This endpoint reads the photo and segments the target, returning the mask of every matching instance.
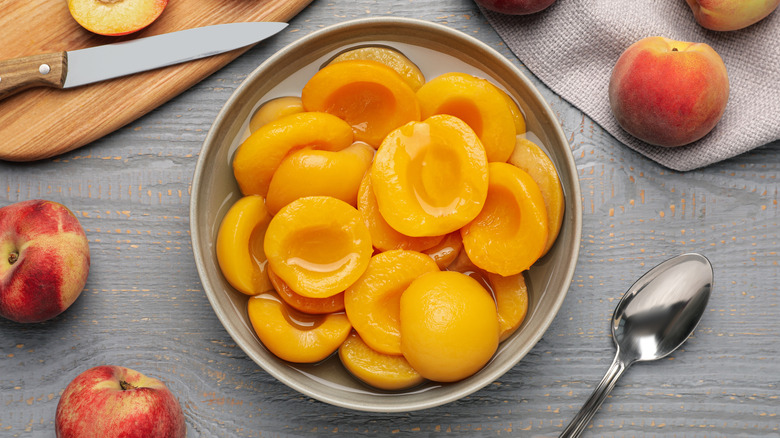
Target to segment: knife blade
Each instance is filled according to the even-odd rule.
[[[277,33],[286,27],[288,23],[270,22],[241,22],[207,26],[179,31],[106,45],[76,50],[35,55],[0,61],[0,100],[30,87],[43,86],[58,88],[71,88],[214,55],[254,44]]]

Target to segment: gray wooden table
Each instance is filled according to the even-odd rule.
[[[314,0],[285,30],[155,111],[98,141],[56,158],[25,164],[0,162],[0,205],[42,197],[70,206],[86,229],[92,253],[92,266],[85,292],[69,310],[52,321],[28,326],[0,320],[0,437],[53,436],[54,412],[62,390],[78,373],[98,364],[124,365],[165,381],[182,401],[190,437],[346,436],[557,436],[597,384],[615,354],[607,325],[616,302],[639,275],[668,257],[691,251],[704,253],[714,264],[716,283],[709,306],[694,336],[677,353],[664,360],[631,367],[586,431],[586,436],[693,437],[780,436],[780,312],[778,292],[778,193],[780,186],[780,142],[701,170],[683,173],[668,170],[626,148],[530,75],[557,115],[568,138],[579,171],[583,209],[582,243],[575,275],[563,306],[543,339],[516,367],[491,385],[462,400],[432,409],[402,414],[367,414],[330,406],[296,393],[264,372],[235,345],[214,314],[201,287],[193,259],[188,220],[191,180],[202,142],[219,109],[245,77],[269,55],[306,34],[330,24],[354,18],[389,15],[422,18],[466,32],[498,50],[526,72],[470,0],[336,1]]]

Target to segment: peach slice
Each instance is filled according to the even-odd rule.
[[[350,60],[367,60],[376,61],[386,65],[396,71],[414,91],[418,90],[425,82],[425,77],[419,68],[408,58],[399,51],[390,47],[378,46],[367,46],[349,50],[340,54],[333,59],[330,63],[340,62]]]
[[[369,232],[357,210],[343,201],[328,196],[313,196],[298,199],[285,206],[271,219],[265,237],[264,248],[271,270],[298,294],[312,298],[326,298],[340,293],[357,280],[367,268],[373,251]]]
[[[387,390],[398,390],[410,388],[419,384],[425,380],[419,373],[412,368],[403,356],[397,356],[382,354],[370,348],[355,331],[353,331],[339,348],[339,356],[344,367],[354,376],[365,383],[376,388]]]
[[[380,62],[365,60],[348,60],[327,65],[315,74],[303,87],[301,96],[304,108],[308,111],[321,111],[335,115],[343,119],[352,127],[356,140],[363,141],[377,148],[388,132],[410,121],[420,120],[420,108],[414,91],[396,71]]]
[[[491,292],[496,304],[499,323],[499,341],[502,342],[512,335],[520,326],[524,320],[527,313],[529,302],[527,286],[525,281],[524,272],[506,277],[500,275],[487,272],[475,266],[463,251],[456,258],[454,262],[448,266],[447,270],[463,273],[474,279],[487,290]]]
[[[239,146],[233,161],[234,175],[241,191],[245,195],[255,194],[266,196],[273,175],[285,156],[292,150],[307,147],[324,150],[335,151],[341,150],[353,144],[352,128],[342,120],[330,114],[319,112],[303,112],[285,116],[263,126],[253,133]]]
[[[283,301],[292,307],[299,311],[310,314],[325,314],[343,311],[345,309],[344,304],[344,293],[342,292],[332,296],[324,298],[313,298],[302,296],[294,291],[270,269],[267,269],[268,276],[273,287]]]
[[[518,136],[514,151],[509,159],[509,163],[527,172],[537,184],[542,194],[547,212],[548,222],[548,236],[542,256],[546,254],[554,243],[561,229],[565,207],[563,192],[559,176],[553,163],[540,147],[528,139]]]
[[[309,196],[331,196],[344,201],[355,207],[357,203],[358,190],[363,177],[371,164],[375,150],[366,143],[358,142],[337,152],[305,148],[292,152],[284,158],[272,176],[266,199],[269,212],[274,214],[285,205],[299,198]]]
[[[439,244],[424,251],[423,252],[431,257],[442,271],[455,261],[462,249],[462,239],[459,231],[455,231],[445,236]]]
[[[490,163],[489,168],[490,186],[484,208],[473,221],[461,229],[464,249],[475,265],[487,271],[506,276],[516,274],[528,269],[541,255],[547,242],[548,230],[546,209],[540,189],[528,173],[510,164],[504,163]]]
[[[140,30],[153,22],[161,15],[169,0],[68,0],[68,8],[73,18],[83,27],[91,32],[103,35],[116,36],[128,34]]]
[[[497,308],[500,329],[499,342],[504,341],[516,331],[524,320],[528,310],[529,301],[527,287],[525,280],[524,274],[520,273],[505,277],[497,274],[487,273],[487,279],[492,289]]]
[[[361,278],[345,291],[344,299],[346,312],[354,328],[371,348],[384,354],[401,355],[401,337],[399,317],[399,302],[401,295],[411,282],[424,273],[438,271],[436,263],[429,257],[418,252],[401,250],[394,250],[380,253],[372,257],[367,269]]]
[[[269,100],[261,105],[252,116],[249,123],[250,132],[254,132],[263,126],[271,122],[279,119],[287,115],[303,112],[303,107],[300,97],[294,96],[284,96]]]
[[[247,310],[252,327],[260,340],[267,349],[281,359],[296,363],[313,363],[323,360],[335,352],[348,336],[352,328],[348,319],[343,312],[324,315],[311,315],[297,311],[282,301],[275,292],[268,292],[251,297],[248,301]]]
[[[483,144],[490,162],[506,162],[513,150],[517,131],[514,117],[507,103],[507,96],[489,81],[464,73],[453,72],[444,74],[429,81],[416,92],[420,103],[421,117],[425,119],[436,114],[447,114],[460,118],[473,129]]]
[[[377,152],[370,174],[380,213],[393,229],[410,236],[432,236],[445,235],[458,229],[474,219],[481,209],[487,195],[488,178],[487,173],[487,159],[484,148],[474,132],[467,124],[454,116],[442,114],[432,116],[422,122],[411,122],[389,133]]]
[[[371,235],[373,246],[381,251],[387,251],[396,249],[400,249],[416,251],[424,251],[442,242],[443,236],[433,236],[413,237],[405,235],[395,230],[385,221],[380,212],[373,190],[371,182],[370,173],[366,173],[361,182],[358,194],[358,209],[363,217]]]
[[[527,130],[525,118],[521,110],[518,105],[515,101],[507,92],[491,83],[496,89],[504,98],[509,108],[512,115],[515,126],[515,131],[517,135],[524,134]]]
[[[224,217],[220,225],[216,242],[216,254],[220,268],[227,281],[237,290],[247,295],[255,295],[273,289],[268,277],[267,262],[263,248],[263,242],[267,227],[271,219],[271,215],[267,211],[264,199],[257,195],[250,195],[240,199],[233,204]]]
[[[401,339],[401,349],[409,364],[425,378],[436,381],[449,382],[460,380],[474,374],[488,362],[496,351],[499,341],[499,325],[495,302],[489,293],[475,280],[458,272],[438,271],[424,274],[412,282],[402,295],[400,301]]]

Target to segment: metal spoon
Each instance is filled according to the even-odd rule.
[[[579,436],[627,368],[636,362],[656,360],[665,357],[677,349],[690,335],[698,323],[707,305],[713,281],[713,271],[710,262],[702,255],[691,253],[671,258],[650,270],[632,285],[616,307],[611,324],[613,339],[617,348],[616,355],[607,373],[578,413],[561,434],[561,438]]]

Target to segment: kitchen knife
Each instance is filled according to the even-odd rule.
[[[0,61],[0,100],[29,87],[44,86],[59,88],[70,88],[214,55],[256,43],[281,31],[288,24],[276,22],[244,22],[207,26],[179,31],[112,44],[77,50],[42,54]]]

